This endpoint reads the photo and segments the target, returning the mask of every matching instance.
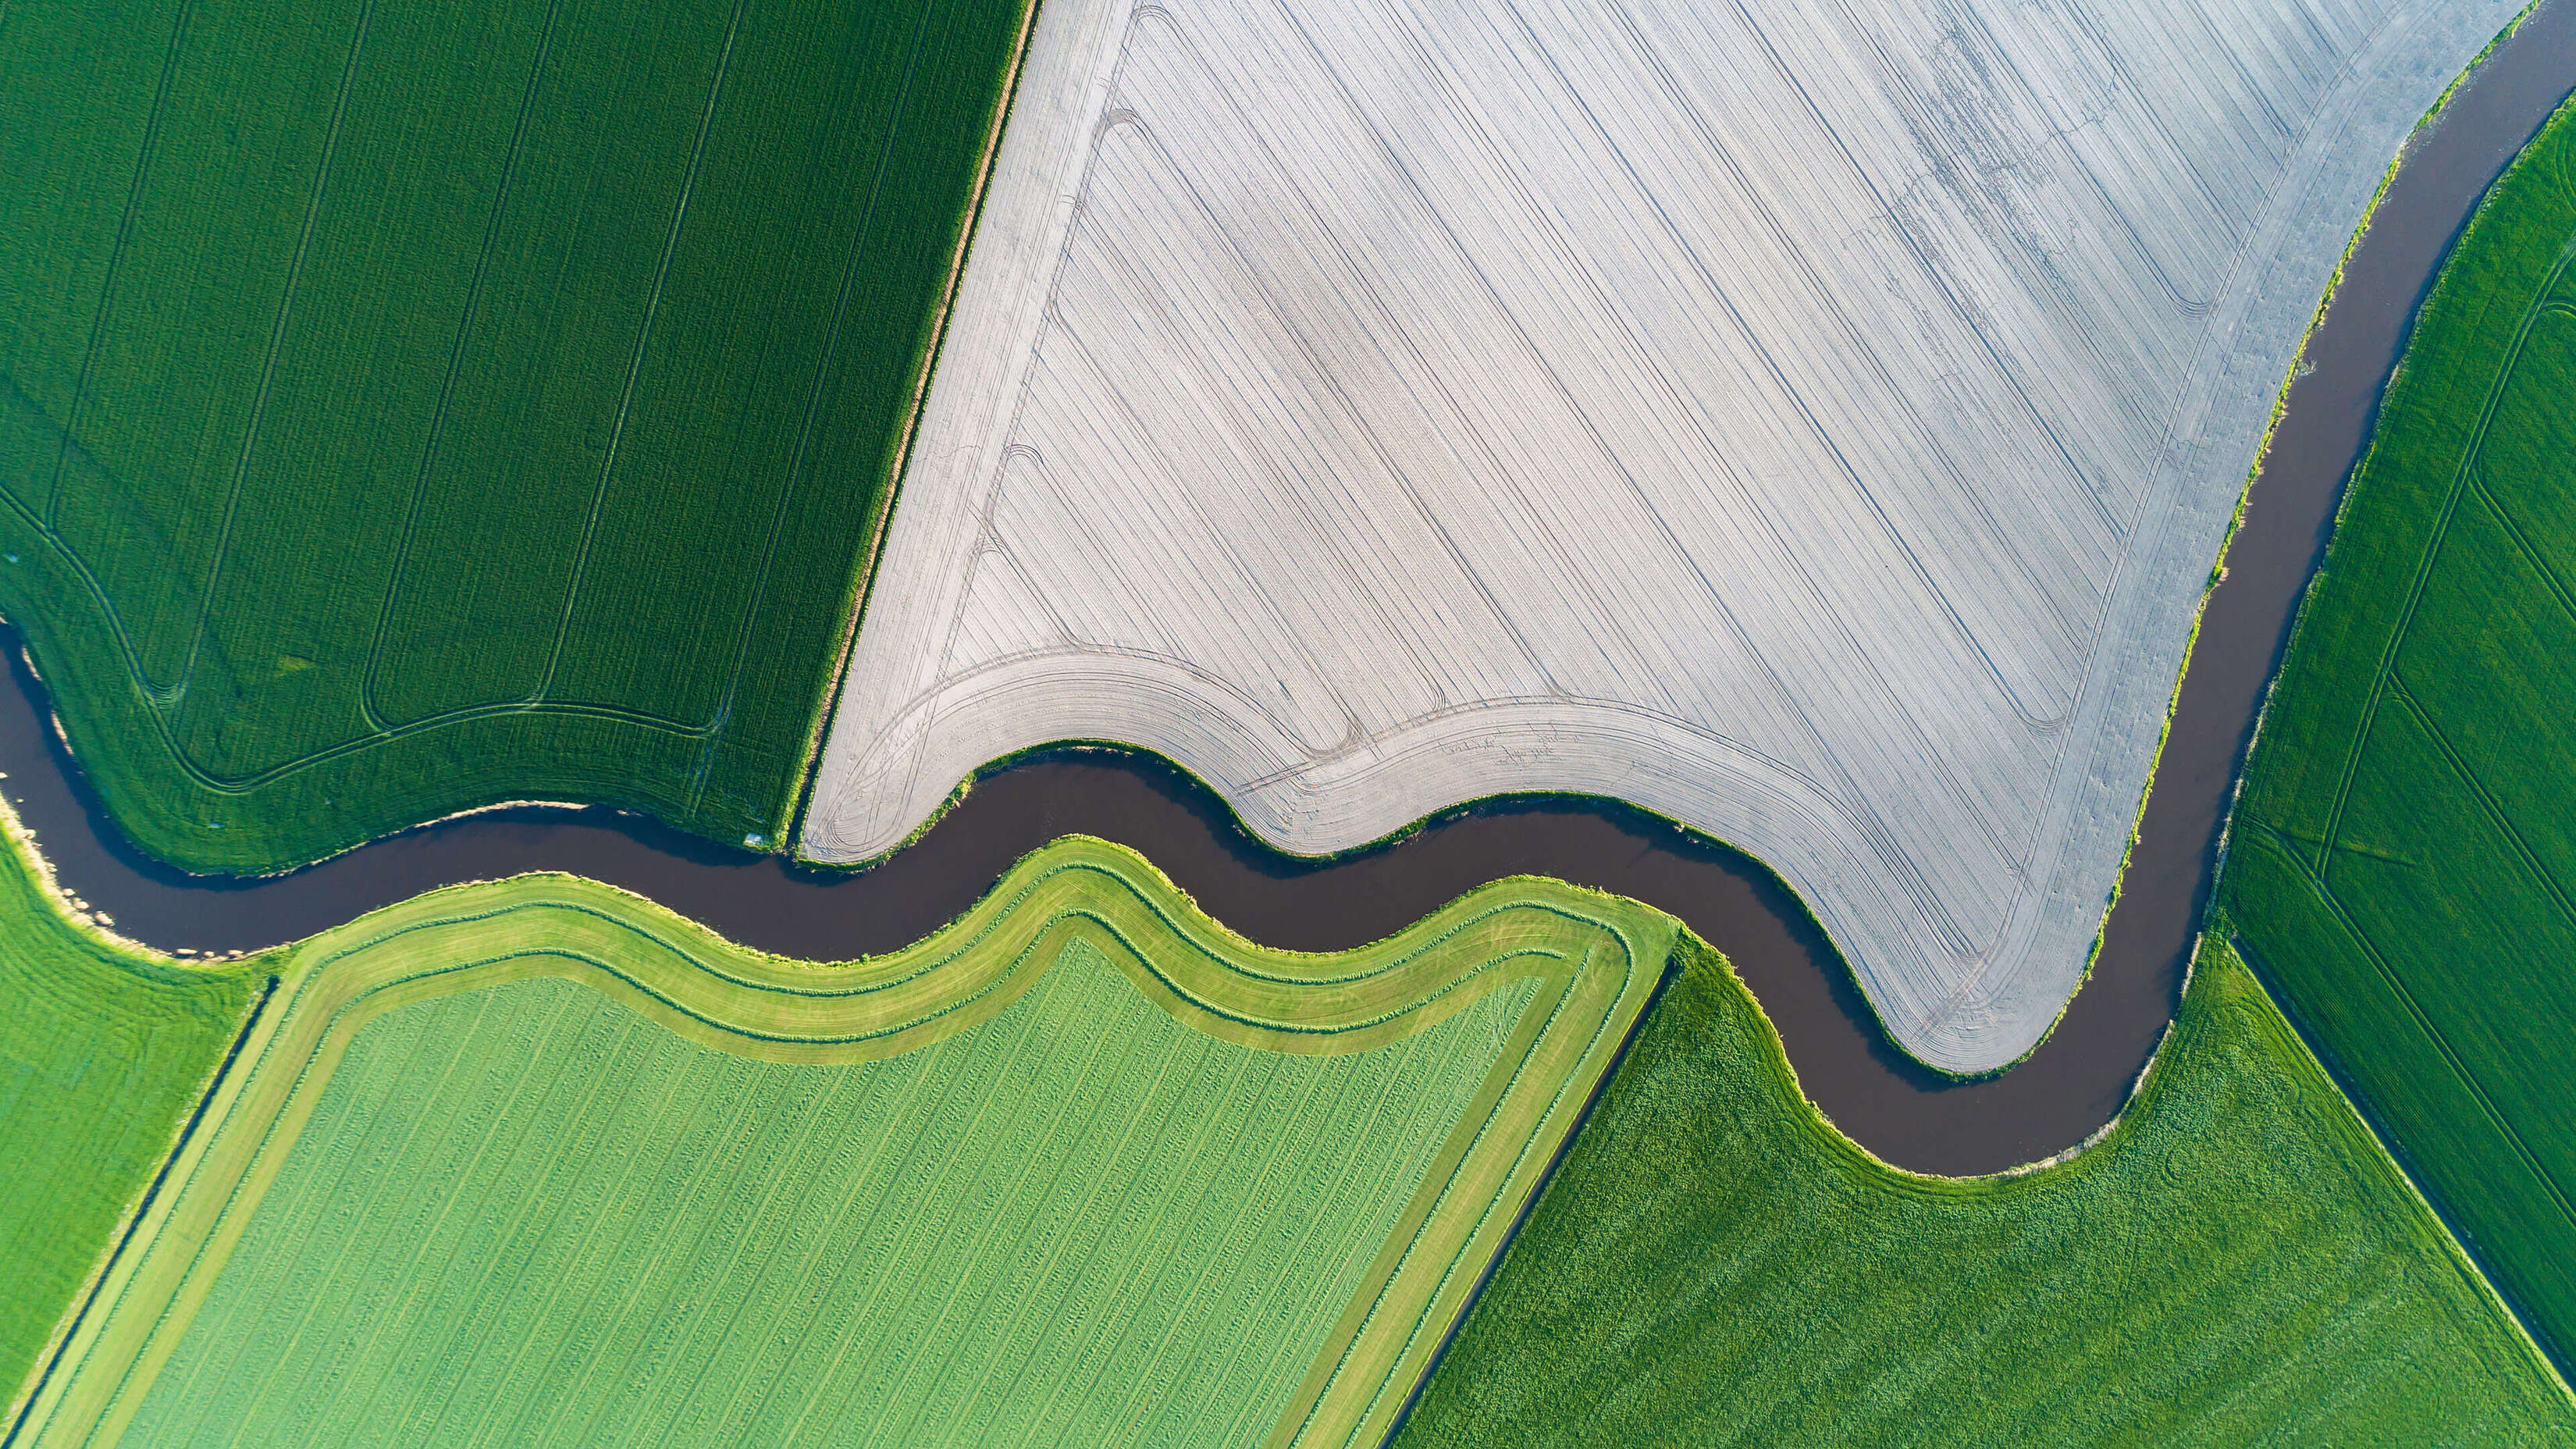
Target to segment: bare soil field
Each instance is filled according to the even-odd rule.
[[[2406,133],[2519,7],[2511,2],[2132,4],[2093,14],[1997,4],[1716,7],[1211,6],[1076,0],[1042,14],[800,845],[813,859],[858,862],[894,848],[980,763],[1050,738],[1111,738],[1163,752],[1212,781],[1266,839],[1302,852],[1343,850],[1460,800],[1522,789],[1612,794],[1723,837],[1773,864],[1816,909],[1900,1041],[1936,1066],[1975,1072],[2020,1057],[2080,980],[2132,827],[2200,599],[2316,299]]]

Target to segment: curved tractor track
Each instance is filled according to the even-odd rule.
[[[1139,850],[1226,925],[1270,946],[1337,951],[1391,935],[1480,884],[1508,874],[1542,874],[1640,899],[1675,914],[1732,960],[1778,1028],[1805,1091],[1844,1132],[1892,1164],[1961,1175],[2000,1170],[2074,1147],[2118,1113],[2169,1022],[2207,892],[2233,783],[2293,617],[2417,304],[2483,190],[2576,82],[2576,0],[2549,0],[2453,94],[2438,124],[2414,137],[2311,340],[2199,630],[2128,868],[2089,980],[2038,1050],[2001,1076],[1959,1083],[1919,1065],[1888,1041],[1837,954],[1796,898],[1750,857],[1613,801],[1548,799],[1489,801],[1353,855],[1322,861],[1280,855],[1248,837],[1212,792],[1159,760],[1109,751],[1051,750],[991,774],[916,842],[867,872],[844,876],[715,845],[653,822],[601,810],[503,809],[412,830],[285,876],[245,881],[186,876],[139,853],[107,818],[53,729],[42,688],[10,648],[17,689],[0,692],[0,761],[5,787],[69,892],[130,936],[168,949],[245,950],[310,935],[437,886],[540,869],[572,872],[635,891],[754,948],[820,960],[897,950],[962,914],[1022,856],[1066,832],[1096,835]]]

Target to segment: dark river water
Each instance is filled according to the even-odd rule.
[[[1957,1083],[1921,1067],[1889,1043],[1843,962],[1795,896],[1748,856],[1609,801],[1498,801],[1434,823],[1400,842],[1324,863],[1280,854],[1246,836],[1210,791],[1160,761],[1107,751],[1055,751],[990,775],[918,842],[861,875],[807,870],[605,810],[516,809],[473,816],[393,836],[288,875],[249,881],[187,876],[141,853],[114,827],[52,728],[44,691],[10,647],[15,688],[0,690],[0,783],[68,888],[132,937],[164,948],[247,949],[295,939],[439,885],[541,869],[577,873],[631,889],[759,949],[830,960],[894,949],[956,917],[1021,855],[1069,831],[1106,837],[1146,854],[1216,917],[1256,940],[1301,950],[1344,948],[1388,935],[1479,883],[1518,873],[1543,874],[1637,898],[1675,914],[1731,958],[1779,1030],[1804,1090],[1843,1131],[1891,1163],[1946,1175],[1995,1171],[2076,1145],[2118,1111],[2174,1012],[2187,953],[2208,894],[2219,828],[2254,717],[2409,321],[2450,242],[2488,184],[2576,82],[2576,0],[2552,0],[2472,78],[2410,154],[2355,254],[2289,401],[2198,638],[2131,862],[2093,974],[2049,1039],[2025,1062],[1995,1078]]]

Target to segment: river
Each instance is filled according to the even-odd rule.
[[[2455,93],[2437,123],[2415,137],[2311,342],[2200,629],[2130,862],[2092,974],[2047,1041],[1999,1077],[1958,1083],[1915,1063],[1888,1040],[1841,959],[1800,902],[1758,861],[1613,801],[1497,800],[1439,820],[1395,843],[1324,862],[1279,854],[1243,833],[1224,804],[1194,780],[1156,759],[1103,750],[1054,750],[989,775],[917,842],[863,874],[824,872],[700,840],[650,820],[600,809],[509,808],[413,829],[284,876],[247,880],[187,876],[141,853],[115,827],[52,727],[45,692],[8,639],[14,688],[0,691],[0,767],[8,794],[66,888],[131,937],[167,949],[244,950],[298,938],[440,885],[540,869],[578,873],[640,893],[758,949],[821,960],[893,950],[957,916],[1021,855],[1066,832],[1100,835],[1143,852],[1215,917],[1252,938],[1291,949],[1340,949],[1387,935],[1474,886],[1508,874],[1543,874],[1637,898],[1673,913],[1729,956],[1780,1032],[1804,1091],[1843,1131],[1885,1160],[1926,1173],[1991,1173],[2077,1145],[2119,1111],[2170,1021],[2210,886],[2224,814],[2265,691],[2414,311],[2479,195],[2576,83],[2576,0],[2550,0]]]

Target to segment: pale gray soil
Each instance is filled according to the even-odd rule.
[[[802,849],[819,860],[860,860],[896,846],[979,763],[1052,738],[1115,738],[1166,753],[1213,782],[1265,838],[1300,852],[1349,848],[1451,803],[1504,791],[1565,790],[1624,797],[1728,839],[1767,860],[1814,906],[1900,1041],[1936,1065],[1982,1070],[2020,1056],[2079,982],[2137,810],[2199,595],[2315,301],[2401,139],[2521,0],[1739,0],[1701,5],[1048,0],[825,754]]]

